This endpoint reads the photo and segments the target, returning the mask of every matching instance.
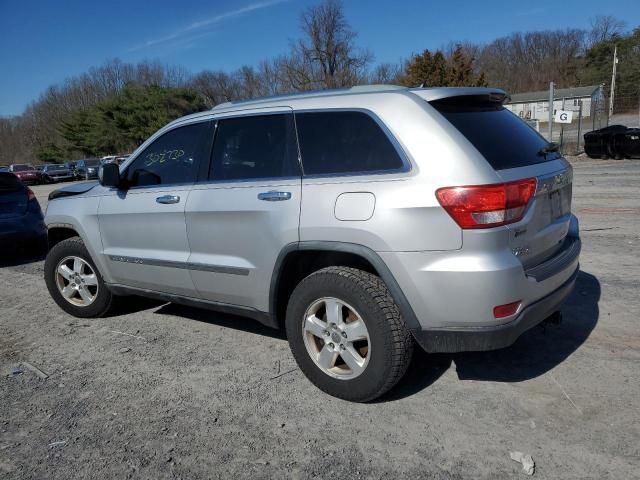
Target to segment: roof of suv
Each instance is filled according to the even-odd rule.
[[[394,85],[361,85],[348,88],[311,91],[282,95],[263,97],[233,102],[227,102],[217,105],[210,110],[196,113],[177,119],[170,124],[180,123],[186,120],[218,113],[226,113],[257,108],[282,107],[291,104],[297,109],[304,108],[317,108],[317,101],[322,100],[330,104],[332,98],[344,97],[365,94],[372,95],[409,95],[413,94],[427,101],[432,101],[450,97],[490,95],[502,102],[509,98],[507,93],[500,89],[487,87],[439,87],[411,88]]]
[[[341,96],[362,94],[399,92],[408,93],[413,93],[428,101],[457,96],[494,94],[506,96],[506,94],[503,90],[495,88],[475,87],[439,87],[411,88],[394,85],[362,85],[342,89],[320,90],[296,93],[292,94],[264,97],[234,102],[227,102],[214,106],[211,111],[232,110],[234,107],[239,108],[245,108],[255,106],[259,107],[265,104],[279,102],[286,100],[300,100],[312,98],[327,98]]]

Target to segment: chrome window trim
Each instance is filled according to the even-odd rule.
[[[213,185],[215,186],[227,184],[244,184],[248,183],[265,184],[271,184],[279,182],[290,182],[295,181],[299,182],[302,178],[299,176],[290,176],[286,177],[271,177],[253,178],[243,179],[221,180],[204,180],[191,184],[195,187],[202,186]]]

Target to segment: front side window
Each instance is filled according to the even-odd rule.
[[[159,185],[192,183],[196,181],[199,163],[208,160],[211,126],[210,122],[202,122],[172,129],[158,138],[142,152],[141,152],[127,169],[127,180],[130,187]]]
[[[304,175],[377,173],[387,171],[397,171],[403,168],[403,161],[388,137],[374,119],[364,112],[352,111],[337,111],[335,112],[305,112],[296,114],[296,122],[301,153]]]
[[[251,116],[223,119],[219,120],[215,137],[209,178],[213,180],[225,181],[291,177],[300,175],[298,162],[297,147],[295,136],[295,129],[292,114],[270,114],[272,115]]]

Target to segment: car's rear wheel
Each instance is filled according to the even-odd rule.
[[[100,274],[82,241],[78,236],[61,241],[49,251],[45,261],[45,280],[50,294],[56,303],[66,312],[77,317],[88,318],[105,316],[111,309],[114,303],[114,296],[106,287]]]
[[[357,269],[344,267],[330,267],[315,272],[304,279],[295,289],[291,296],[287,311],[286,324],[287,334],[292,352],[303,373],[320,389],[334,396],[348,400],[361,402],[373,400],[388,391],[402,378],[409,364],[413,349],[413,339],[404,324],[397,306],[380,277]]]

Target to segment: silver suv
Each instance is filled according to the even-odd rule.
[[[556,149],[502,105],[508,97],[502,90],[487,88],[411,89],[379,86],[310,93],[219,105],[212,110],[180,118],[158,131],[121,165],[104,164],[98,182],[73,185],[52,193],[46,215],[50,244],[44,271],[49,292],[62,310],[79,317],[104,317],[116,300],[132,294],[249,316],[271,327],[284,327],[294,356],[305,376],[326,393],[353,401],[370,401],[388,391],[405,374],[415,343],[430,353],[505,348],[523,332],[556,312],[575,284],[580,248],[577,219],[571,214],[572,169]]]

